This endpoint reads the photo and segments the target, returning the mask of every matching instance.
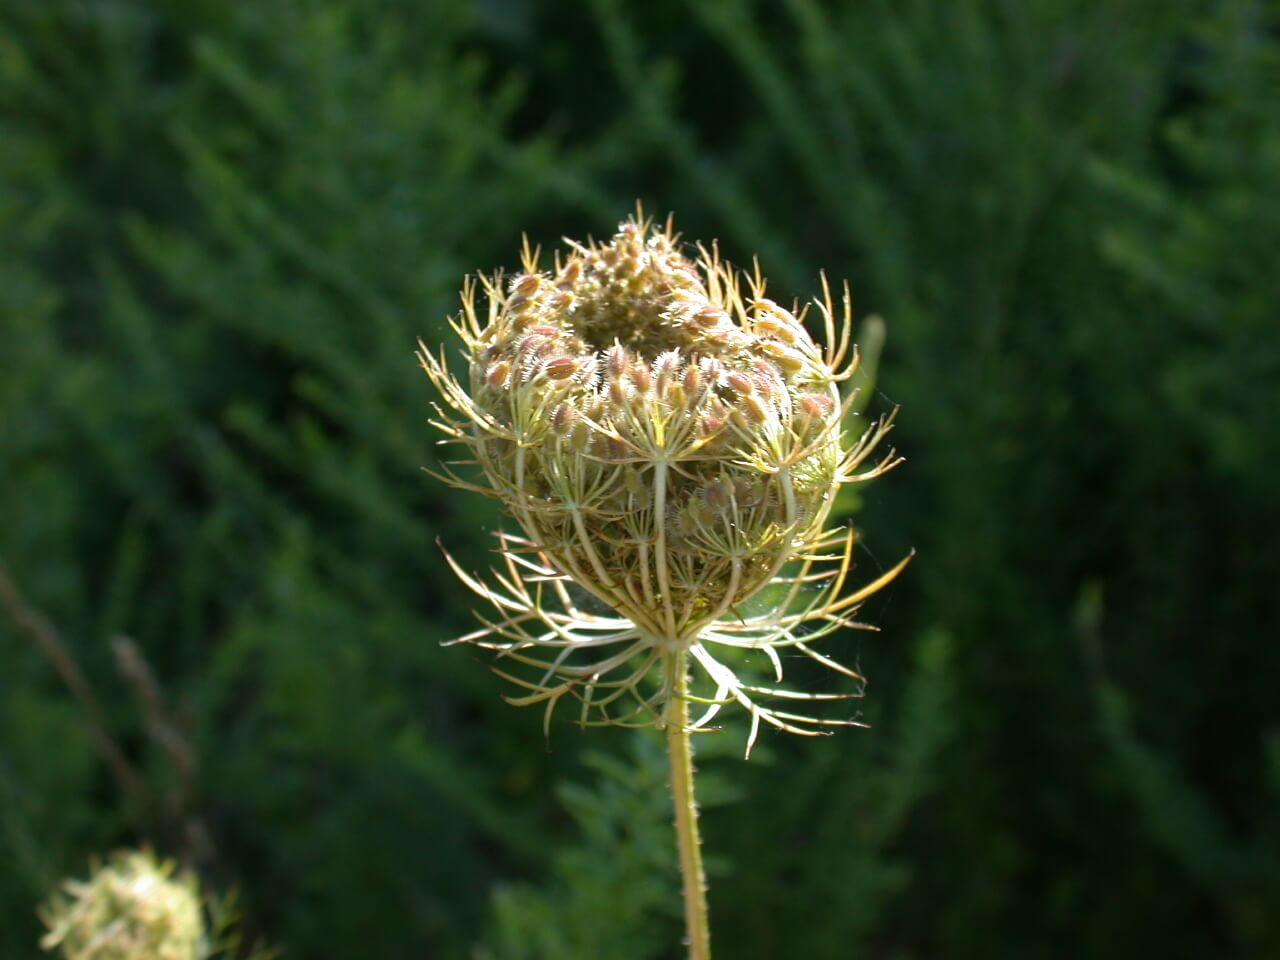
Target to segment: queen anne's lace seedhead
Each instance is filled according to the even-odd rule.
[[[663,722],[672,685],[672,654],[684,649],[716,690],[694,728],[704,728],[723,704],[737,702],[752,713],[752,741],[761,721],[801,734],[847,721],[804,717],[763,705],[771,699],[812,700],[838,697],[745,684],[712,653],[716,646],[765,650],[781,683],[779,649],[792,648],[854,679],[859,675],[809,648],[808,643],[848,623],[859,603],[898,573],[902,564],[854,594],[839,596],[851,565],[852,533],[825,527],[838,485],[872,478],[897,464],[892,451],[866,470],[861,467],[891,427],[891,417],[874,424],[851,449],[844,449],[841,428],[852,398],[842,402],[838,385],[854,371],[847,287],[839,321],[828,287],[815,303],[827,335],[824,348],[814,343],[797,312],[769,300],[760,272],[745,277],[706,248],[695,263],[683,256],[669,220],[662,231],[640,218],[623,223],[609,243],[575,244],[544,273],[536,251],[524,250],[522,274],[480,280],[488,309],[478,310],[476,284],[464,285],[462,315],[452,324],[466,347],[470,373],[466,387],[448,372],[444,358],[422,347],[419,359],[445,401],[436,425],[469,450],[488,487],[447,474],[451,483],[498,497],[523,528],[524,536],[500,535],[505,567],[491,587],[458,570],[470,587],[491,602],[499,614],[465,639],[500,650],[506,658],[540,671],[526,678],[503,674],[530,692],[513,703],[547,703],[546,719],[566,696],[578,699],[582,724]],[[749,615],[742,604],[772,583],[782,594],[766,613]]]

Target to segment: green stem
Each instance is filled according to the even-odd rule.
[[[672,788],[690,960],[710,960],[710,942],[705,879],[702,862],[697,810],[694,795],[694,773],[689,721],[687,652],[680,650],[673,655],[674,691],[667,720],[667,736]]]

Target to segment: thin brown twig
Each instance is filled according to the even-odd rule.
[[[202,815],[190,808],[199,762],[195,748],[169,710],[162,689],[154,671],[137,644],[127,636],[117,635],[111,640],[118,671],[134,694],[143,712],[148,734],[157,744],[174,771],[175,783],[165,798],[166,814],[182,835],[182,842],[187,853],[194,860],[210,863],[215,855],[210,830]]]
[[[51,665],[82,710],[87,734],[91,743],[106,764],[122,792],[132,800],[140,800],[144,795],[143,783],[116,740],[110,734],[105,714],[93,689],[57,630],[46,616],[28,604],[11,577],[5,564],[0,561],[0,605],[19,631],[28,635]]]
[[[111,642],[118,670],[135,694],[143,710],[149,735],[155,740],[169,761],[177,777],[174,793],[170,798],[170,805],[177,811],[181,811],[192,791],[197,762],[195,751],[172,718],[165,704],[163,695],[154,673],[136,643],[127,636],[117,635]]]

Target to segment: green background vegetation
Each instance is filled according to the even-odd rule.
[[[873,322],[860,335],[876,367],[870,412],[903,406],[896,442],[909,461],[855,503],[864,580],[916,547],[917,562],[863,613],[882,633],[846,632],[828,643],[872,679],[861,712],[873,728],[815,741],[769,737],[744,765],[741,725],[700,741],[715,942],[723,958],[1268,957],[1280,956],[1280,386],[1280,9],[1263,2],[969,0],[592,3],[140,0],[0,0],[0,558],[12,584],[0,622],[0,956],[35,956],[35,903],[92,853],[144,840],[194,863],[213,887],[238,889],[246,930],[302,958],[675,958],[680,922],[663,753],[650,737],[557,724],[544,743],[538,713],[507,708],[482,653],[439,645],[468,627],[472,602],[444,568],[437,537],[473,569],[484,565],[499,518],[489,502],[445,489],[420,470],[437,456],[414,338],[440,339],[464,273],[516,264],[519,240],[608,234],[637,200],[743,263],[757,253],[779,299],[816,293],[818,268],[851,280],[859,313],[886,317],[883,351]],[[41,610],[87,678],[124,763],[106,764],[74,699],[20,617]]]

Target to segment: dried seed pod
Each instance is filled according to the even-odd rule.
[[[753,424],[763,424],[769,417],[769,409],[765,402],[758,396],[754,394],[747,394],[741,398],[742,408],[748,420]]]
[[[578,414],[574,407],[566,402],[560,402],[552,413],[551,422],[553,430],[560,436],[565,436],[575,427],[578,419]]]
[[[525,307],[539,290],[543,279],[537,275],[523,275],[513,279],[510,289],[510,294],[504,306],[508,312],[518,311]]]
[[[592,433],[590,426],[580,417],[576,417],[570,430],[569,439],[571,447],[579,453],[587,451],[591,445]]]
[[[634,385],[638,393],[645,394],[649,392],[652,383],[652,379],[649,367],[639,360],[636,360],[631,366],[628,372],[631,381]]]
[[[799,397],[799,410],[807,417],[814,420],[825,421],[830,417],[834,404],[829,396],[822,394],[804,394]]]
[[[625,348],[619,344],[615,344],[606,351],[608,370],[613,377],[619,378],[623,376],[629,368],[630,364],[629,357]]]
[[[628,404],[634,392],[627,382],[620,377],[616,377],[609,381],[607,402],[617,408],[623,407]]]
[[[682,380],[682,385],[687,396],[691,397],[698,393],[701,383],[701,375],[697,366],[691,365],[685,371]]]
[[[746,396],[751,394],[755,391],[755,386],[750,376],[744,372],[735,370],[728,374],[725,379],[726,383],[734,392],[740,396]]]
[[[656,392],[660,397],[667,394],[679,371],[681,359],[678,351],[668,351],[660,354],[653,364],[653,376]]]
[[[557,357],[547,362],[542,370],[550,380],[563,380],[573,376],[579,371],[580,363],[576,358],[568,357]]]
[[[806,362],[805,356],[795,349],[774,341],[766,340],[761,343],[761,348],[785,373],[794,374],[805,368]]]
[[[723,478],[716,478],[705,485],[701,491],[701,499],[711,513],[718,516],[730,510],[733,503],[734,495],[733,484]]]
[[[760,335],[775,338],[788,345],[794,345],[797,341],[796,331],[790,323],[784,322],[774,317],[766,317],[755,320],[754,331]]]
[[[709,304],[693,314],[692,320],[697,326],[708,329],[716,327],[729,320],[728,314],[720,307]]]
[[[776,365],[766,360],[758,360],[752,366],[751,375],[753,383],[760,394],[769,399],[773,399],[785,390],[785,383]]]
[[[485,373],[485,382],[492,387],[503,387],[507,385],[511,372],[511,362],[504,360],[499,360],[489,365]]]
[[[569,258],[557,278],[557,285],[563,289],[571,291],[575,287],[582,271],[583,261],[577,256]]]
[[[528,297],[538,290],[543,281],[542,277],[536,274],[524,274],[513,277],[510,287],[511,296],[519,296]]]

